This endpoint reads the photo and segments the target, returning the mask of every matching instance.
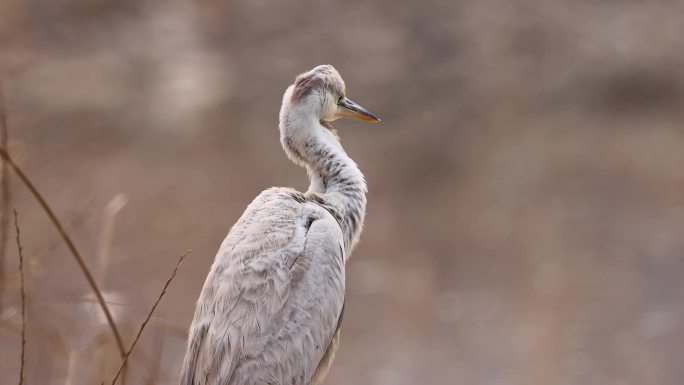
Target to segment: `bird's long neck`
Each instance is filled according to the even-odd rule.
[[[346,153],[340,144],[335,134],[310,115],[296,111],[282,111],[280,125],[282,145],[290,158],[296,163],[306,167],[310,180],[310,185],[307,195],[314,197],[319,196],[324,198],[326,204],[332,204],[334,209],[339,213],[339,220],[345,237],[345,248],[350,252],[358,240],[365,216],[367,187],[364,177],[357,165]]]

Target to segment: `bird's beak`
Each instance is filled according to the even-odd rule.
[[[378,122],[381,120],[379,118],[363,107],[349,99],[343,96],[338,103],[338,114],[342,117],[348,117],[356,119],[363,120],[369,122]]]

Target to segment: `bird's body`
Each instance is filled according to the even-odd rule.
[[[307,168],[311,181],[309,191],[301,193],[289,188],[271,188],[261,193],[249,206],[231,230],[221,246],[204,284],[190,329],[187,350],[181,373],[181,385],[245,385],[249,384],[306,385],[318,383],[326,374],[336,350],[344,305],[345,264],[361,232],[366,206],[366,185],[362,173],[344,151],[328,122],[351,112],[369,120],[378,119],[344,97],[344,83],[332,66],[320,66],[304,74],[286,91],[280,116],[281,141],[287,154],[294,162]]]

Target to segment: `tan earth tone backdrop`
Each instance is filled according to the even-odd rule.
[[[175,384],[196,297],[221,240],[252,198],[269,186],[307,187],[305,172],[287,161],[278,141],[277,120],[281,96],[296,74],[324,62],[335,65],[346,79],[349,96],[384,118],[380,125],[338,122],[344,146],[366,174],[370,190],[365,233],[348,266],[347,301],[341,348],[326,384],[679,385],[684,372],[684,1],[570,1],[520,0],[404,1],[130,0],[0,0],[0,78],[4,87],[10,150],[65,223],[105,292],[128,345],[181,253],[192,249],[131,359],[127,384]],[[23,185],[11,174],[11,208],[18,208],[27,258],[27,384],[97,384],[110,381],[118,364],[117,350],[85,280],[59,236]],[[19,365],[20,300],[13,226],[9,229],[0,300],[0,384],[17,384]]]

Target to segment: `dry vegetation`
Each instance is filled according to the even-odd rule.
[[[26,288],[26,337],[25,384],[97,384],[112,379],[181,250],[195,251],[148,322],[127,367],[127,384],[175,384],[194,304],[215,252],[230,226],[256,194],[268,186],[306,187],[304,172],[286,161],[275,130],[281,94],[297,73],[320,63],[333,63],[346,78],[349,96],[381,115],[383,123],[372,128],[349,122],[338,123],[344,146],[365,172],[370,188],[366,229],[348,269],[346,311],[342,343],[327,384],[555,384],[676,385],[683,379],[684,261],[684,7],[683,2],[495,0],[392,2],[388,0],[331,2],[67,0],[1,0],[0,5],[0,73],[7,114],[0,142],[46,200],[42,207],[24,181],[6,165],[2,168],[0,235],[0,385],[18,383],[22,329],[19,258],[12,244],[11,208],[19,212]],[[121,337],[118,345],[93,287],[98,287]]]
[[[20,290],[21,296],[21,351],[20,360],[19,381],[19,385],[23,385],[25,362],[26,329],[26,301],[25,288],[23,264],[24,261],[23,248],[21,244],[20,234],[20,230],[18,222],[18,215],[15,209],[14,211],[16,236],[17,250],[19,257]]]
[[[107,318],[107,324],[112,332],[122,358],[121,362],[110,384],[115,385],[120,376],[122,383],[126,384],[126,371],[128,360],[157,307],[166,293],[170,283],[175,277],[182,261],[190,252],[186,253],[180,257],[171,275],[167,280],[160,294],[144,320],[140,326],[136,335],[128,350],[124,351],[123,343],[106,301],[84,261],[70,237],[44,198],[26,175],[11,157],[4,147],[0,147],[0,156],[3,162],[3,166],[7,166],[12,169],[36,199],[55,226],[77,262],[84,276],[90,285],[93,293],[96,297],[102,313]],[[18,271],[20,284],[21,302],[21,346],[19,378],[19,385],[23,385],[24,381],[26,334],[26,299],[24,275],[24,257],[17,211],[14,209],[14,222],[16,234],[17,252],[19,259]],[[108,261],[106,257],[110,247],[109,243],[114,217],[122,205],[116,201],[117,196],[107,207],[103,229],[103,241],[100,245],[100,271],[105,271]],[[5,213],[9,212],[9,194],[4,194],[3,199]],[[6,124],[3,119],[4,134],[6,142],[7,134]],[[9,174],[3,174],[7,182]],[[67,383],[72,379],[67,374]],[[153,377],[149,379],[153,382],[157,378]],[[5,111],[4,105],[0,106]],[[7,113],[3,113],[4,118]]]

